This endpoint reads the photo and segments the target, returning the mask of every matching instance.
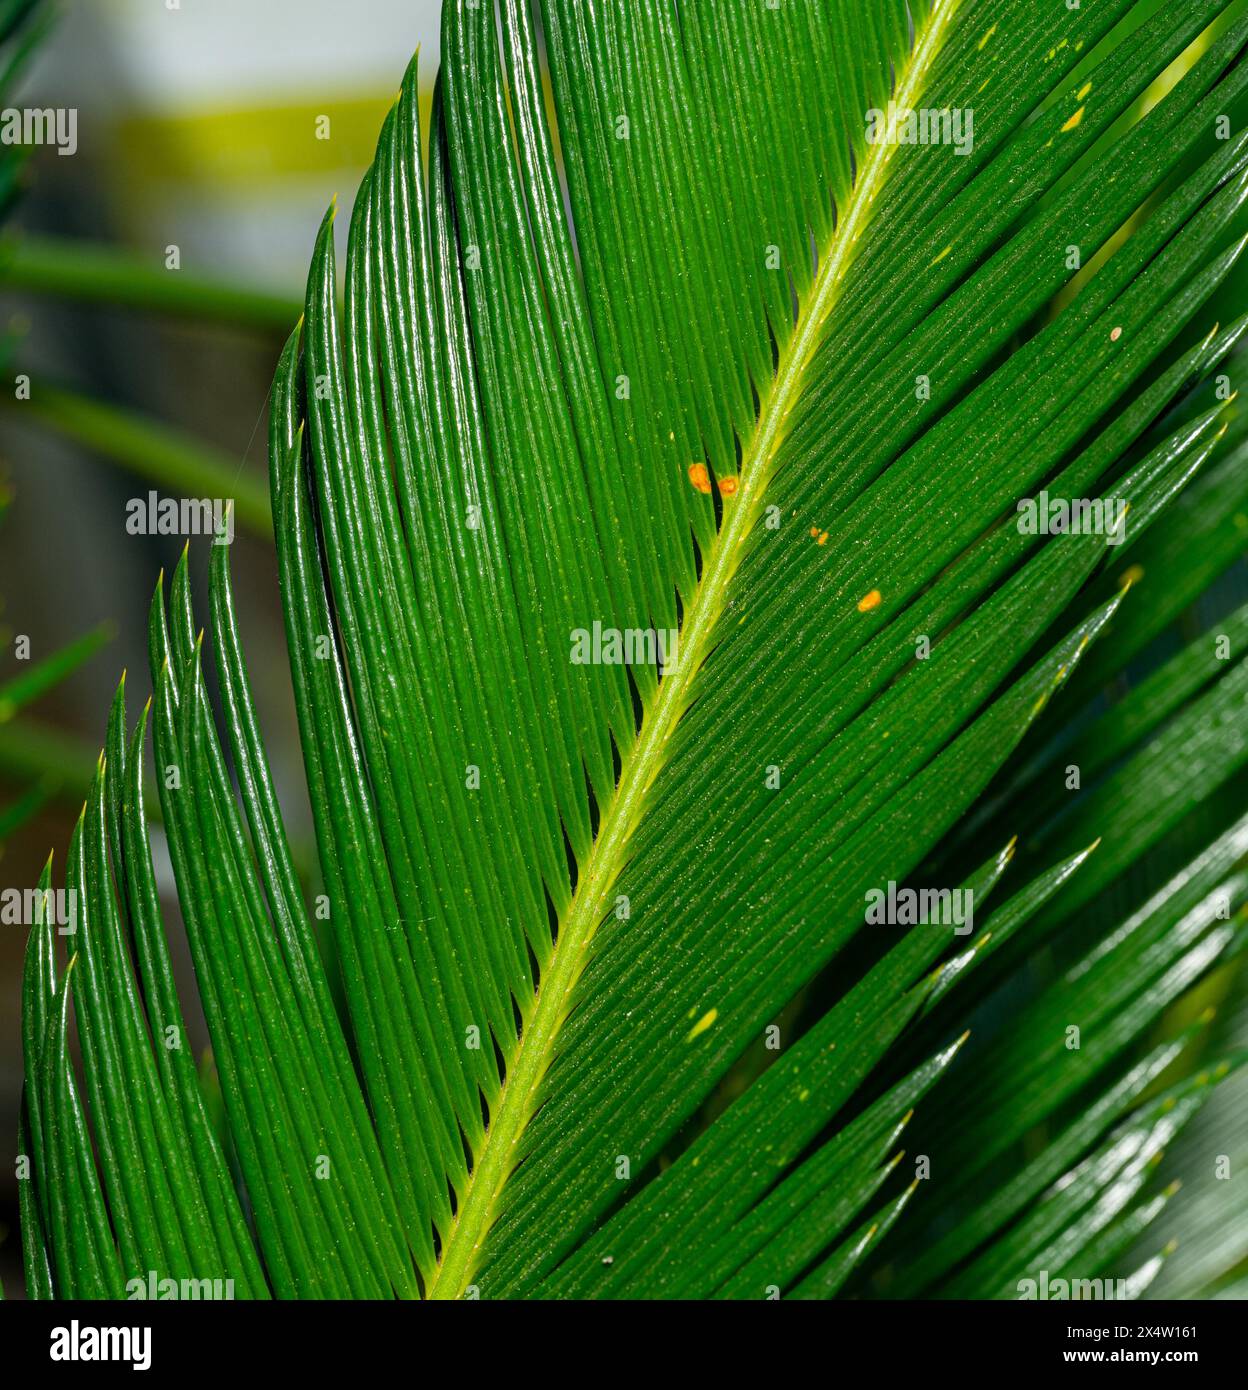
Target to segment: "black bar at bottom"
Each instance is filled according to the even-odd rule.
[[[645,1376],[668,1364],[660,1346],[691,1355],[704,1373],[722,1354],[736,1358],[744,1348],[793,1368],[793,1354],[809,1348],[812,1366],[835,1378],[850,1370],[859,1379],[870,1366],[883,1373],[1031,1372],[1095,1375],[1098,1368],[1129,1365],[1159,1370],[1213,1369],[1242,1378],[1248,1347],[1242,1304],[1231,1302],[860,1302],[733,1307],[728,1324],[719,1322],[726,1305],[480,1304],[458,1309],[446,1325],[433,1310],[378,1303],[132,1302],[122,1303],[0,1303],[0,1353],[10,1385],[26,1374],[89,1373],[115,1369],[207,1376],[239,1372],[309,1373],[322,1384],[337,1372],[358,1376],[362,1369],[450,1374],[446,1356],[463,1356],[463,1372],[476,1377],[493,1358],[480,1342],[459,1343],[455,1335],[475,1329],[516,1339],[500,1344],[533,1368],[544,1333],[602,1329],[603,1341],[567,1343],[559,1358],[563,1375],[625,1371],[632,1360]],[[663,1336],[657,1347],[646,1334],[650,1325]]]

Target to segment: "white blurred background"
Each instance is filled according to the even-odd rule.
[[[185,265],[297,287],[314,228],[334,191],[346,196],[371,156],[381,117],[393,97],[410,56],[418,49],[431,77],[437,64],[440,0],[69,0],[25,87],[43,103],[79,107],[79,154],[41,169],[38,176],[80,188],[86,176],[96,181],[99,203],[80,211],[136,245],[181,245]],[[317,117],[329,116],[330,139],[317,139]]]

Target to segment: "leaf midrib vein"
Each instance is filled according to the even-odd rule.
[[[897,146],[882,142],[871,147],[825,257],[821,258],[814,285],[761,407],[753,436],[744,452],[737,494],[725,502],[723,525],[709,551],[700,584],[688,607],[680,639],[680,665],[665,674],[652,707],[646,713],[635,746],[624,762],[617,790],[602,814],[598,836],[579,875],[577,887],[507,1073],[485,1137],[426,1296],[432,1299],[458,1299],[468,1286],[493,1219],[497,1203],[515,1165],[512,1158],[527,1128],[593,934],[606,914],[610,892],[622,868],[649,789],[663,766],[666,747],[687,705],[693,682],[707,654],[746,540],[759,515],[774,456],[782,440],[784,422],[799,397],[802,379],[820,340],[821,329],[834,306]],[[893,98],[900,110],[913,106],[959,0],[937,0],[917,39]]]

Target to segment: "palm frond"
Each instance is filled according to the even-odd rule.
[[[57,1192],[33,1202],[32,1292],[108,1291],[145,1270],[233,1275],[248,1293],[290,1295],[825,1297],[851,1286],[1007,1297],[1033,1267],[1099,1278],[1168,1206],[1151,1184],[1157,1157],[1240,1058],[1150,1091],[1193,1038],[1149,1030],[1242,942],[1243,819],[1232,777],[1244,758],[1243,661],[1188,654],[1091,727],[1085,794],[1052,809],[1054,705],[1075,714],[1232,562],[1226,523],[1243,501],[1242,427],[1191,388],[1228,360],[1248,321],[1211,310],[1242,250],[1248,135],[1219,138],[1216,119],[1243,96],[1247,6],[1222,0],[1038,6],[1018,0],[631,1],[620,6],[448,0],[431,124],[422,131],[413,63],[352,210],[341,305],[330,209],[315,245],[304,314],[278,364],[269,426],[272,512],[294,693],[323,883],[310,909],[294,869],[252,701],[223,545],[212,549],[211,636],[226,738],[217,735],[184,561],[151,610],[152,739],[164,822],[243,1192],[206,1120],[168,960],[141,806],[146,714],[127,738],[123,693],[69,862],[82,910],[72,984],[84,1052],[85,1110],[65,1052],[66,988],[45,927],[29,953],[27,1067],[37,1188],[70,1181],[94,1220],[67,1233]],[[865,927],[870,892],[932,872],[981,904],[1011,869],[1018,829],[1028,871],[969,942],[927,924],[887,939]],[[1107,925],[1041,987],[1029,967],[1204,804],[1225,815],[1177,873]],[[1017,503],[1043,489],[1127,505],[1127,541],[1018,526]],[[955,149],[868,139],[867,111],[973,112],[974,139]],[[894,1148],[914,1109],[932,1172],[906,1173]],[[327,921],[347,1006],[339,1021],[313,924]],[[1142,115],[1139,98],[1203,34],[1203,52]],[[1019,1146],[1052,1125],[1047,1147],[1019,1170]],[[1160,1255],[1129,1271],[1136,1294],[1158,1277]],[[942,1232],[935,1202],[963,1212],[957,1233]],[[991,821],[963,820],[988,792]]]

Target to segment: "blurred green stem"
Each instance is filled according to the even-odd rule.
[[[56,789],[54,784],[45,778],[28,789],[16,801],[0,807],[0,854],[2,854],[4,842],[35,817],[47,803]]]
[[[7,237],[0,245],[0,284],[7,288],[132,309],[144,309],[287,335],[303,311],[299,298],[263,292],[165,269],[162,263],[92,242],[24,235]]]
[[[29,401],[8,404],[8,408],[30,413],[51,428],[114,460],[128,470],[188,497],[234,498],[236,521],[264,539],[272,539],[273,533],[267,486],[242,475],[240,466],[227,453],[126,409],[109,405],[64,388],[38,383]]]
[[[11,719],[23,708],[57,685],[78,669],[115,634],[115,625],[105,621],[46,658],[31,665],[28,670],[0,685],[0,724]]]
[[[7,782],[24,783],[37,780],[71,802],[82,800],[95,772],[98,752],[83,741],[65,734],[46,724],[26,718],[19,718],[0,726],[0,778]]]
[[[0,726],[0,782],[22,786],[33,783],[24,796],[38,797],[40,805],[52,800],[73,808],[80,806],[95,774],[100,750],[81,739],[40,721],[28,718],[19,718]],[[155,787],[149,778],[145,799],[149,823],[158,824],[163,820]]]

